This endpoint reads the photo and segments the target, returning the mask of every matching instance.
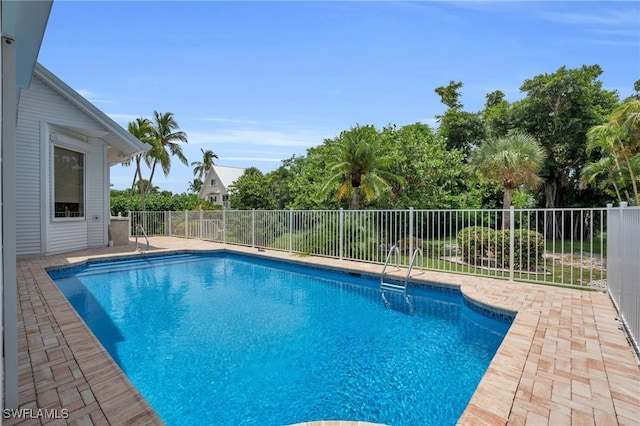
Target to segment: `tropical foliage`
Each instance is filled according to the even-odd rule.
[[[151,127],[151,137],[154,141],[151,148],[147,153],[144,160],[151,169],[151,173],[149,179],[150,184],[152,183],[156,167],[159,163],[165,176],[168,176],[171,169],[171,157],[176,156],[184,165],[188,165],[188,161],[184,155],[180,143],[188,143],[187,134],[179,130],[179,126],[172,112],[161,113],[155,110]]]
[[[602,157],[598,161],[588,164],[583,171],[581,185],[597,185],[604,190],[610,193],[612,187],[619,202],[624,200],[637,206],[639,198],[638,188],[640,175],[640,100],[631,98],[616,108],[612,113],[608,122],[592,127],[587,134],[588,142],[586,152],[590,155],[597,149]]]
[[[245,210],[252,209],[274,209],[269,185],[266,178],[260,170],[254,167],[247,168],[242,176],[229,188],[231,207],[235,209]]]
[[[357,126],[347,131],[343,132],[335,141],[337,148],[336,154],[330,159],[329,168],[331,174],[325,184],[324,189],[330,188],[338,183],[338,187],[336,195],[339,202],[346,198],[350,199],[349,208],[356,209],[360,208],[359,195],[361,191],[368,202],[378,198],[383,192],[391,190],[390,181],[402,182],[404,179],[390,172],[391,158],[379,149],[380,145],[375,141],[379,134],[373,126]]]
[[[200,209],[207,210],[222,208],[204,200],[200,199],[194,194],[173,194],[167,190],[160,192],[152,192],[145,197],[146,205],[146,209],[150,211],[173,211],[196,210]],[[127,190],[111,190],[111,215],[115,216],[119,215],[123,216],[127,216],[129,211],[142,211],[141,199],[138,195],[132,194]]]
[[[372,125],[357,125],[308,149],[304,155],[284,159],[280,167],[265,174],[252,168],[232,186],[231,208],[253,209],[321,209],[466,208],[498,208],[510,205],[521,207],[569,207],[602,206],[608,202],[623,201],[637,203],[640,183],[639,126],[640,92],[621,103],[616,92],[603,89],[599,65],[586,65],[575,69],[561,67],[553,72],[534,76],[521,84],[521,99],[509,102],[502,90],[493,90],[486,95],[485,105],[478,111],[465,110],[462,100],[464,83],[455,80],[434,90],[444,106],[443,112],[435,117],[437,127],[416,123],[397,127],[393,123],[379,129]],[[140,119],[132,123],[131,132],[150,145],[149,153],[134,159],[137,165],[132,187],[144,188],[143,193],[152,191],[155,168],[159,165],[165,174],[169,174],[172,156],[187,165],[180,144],[188,141],[170,112],[162,114],[156,111],[152,121]],[[204,175],[217,157],[211,150],[201,149],[202,159],[191,163],[196,180],[188,182],[191,193],[199,190]],[[523,146],[506,148],[504,144],[515,139],[536,139],[539,148],[526,151]],[[139,166],[143,159],[152,170],[147,182],[142,178]],[[555,227],[559,218],[548,217],[547,222]],[[466,173],[469,167],[478,173]],[[633,88],[640,91],[640,81]]]
[[[488,180],[498,182],[502,187],[504,192],[503,201],[503,229],[509,229],[509,214],[507,210],[512,204],[513,192],[522,186],[533,188],[542,183],[542,179],[538,176],[546,156],[545,152],[538,142],[529,134],[518,132],[511,132],[506,136],[499,139],[482,143],[471,155],[470,164],[471,170]]]
[[[211,150],[205,150],[201,147],[201,151],[203,159],[202,161],[195,161],[190,164],[194,169],[193,171],[195,176],[201,181],[205,178],[208,171],[213,167],[214,163],[214,159],[218,159],[218,156]]]

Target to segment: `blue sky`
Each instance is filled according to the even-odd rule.
[[[135,2],[55,1],[38,61],[123,126],[137,117],[152,117],[153,111],[172,112],[190,140],[183,148],[189,162],[201,160],[200,148],[212,150],[220,157],[216,164],[244,167],[255,166],[265,173],[278,167],[282,159],[305,154],[307,149],[357,124],[373,124],[379,128],[390,123],[400,126],[420,121],[435,127],[435,116],[446,110],[433,90],[451,81],[463,81],[462,100],[465,110],[475,112],[483,107],[486,93],[501,89],[511,102],[522,98],[519,88],[525,79],[553,72],[563,65],[572,68],[599,63],[604,72],[601,78],[606,89],[618,90],[622,98],[631,94],[634,81],[640,79],[640,2],[411,2],[389,1],[367,2],[211,2]],[[174,159],[168,179],[157,172],[153,184],[175,193],[186,192],[194,170]],[[111,169],[112,187],[120,189],[130,186],[135,169],[116,166]]]

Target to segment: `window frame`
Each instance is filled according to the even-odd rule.
[[[74,144],[66,143],[60,141],[59,134],[51,144],[51,170],[51,199],[50,218],[52,222],[83,222],[87,220],[87,152]],[[83,188],[82,193],[82,216],[68,217],[60,217],[56,216],[56,184],[55,180],[56,174],[56,166],[55,162],[56,148],[63,149],[81,155],[83,160],[82,181]]]

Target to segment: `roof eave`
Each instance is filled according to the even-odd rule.
[[[34,74],[40,79],[55,90],[71,103],[108,130],[108,131],[121,140],[128,146],[127,152],[122,152],[127,156],[137,155],[139,153],[148,151],[150,147],[137,139],[104,113],[92,104],[38,62],[35,67]],[[118,147],[121,151],[123,147]]]
[[[28,88],[30,84],[34,70],[53,2],[52,0],[40,0],[36,1],[1,1],[2,35],[12,39],[16,46],[16,87],[21,88]]]

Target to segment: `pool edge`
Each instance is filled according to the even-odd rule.
[[[460,283],[463,292],[482,301],[489,301],[498,306],[517,311],[516,318],[467,407],[457,424],[488,424],[525,423],[527,418],[550,421],[560,419],[569,422],[595,415],[604,424],[630,424],[640,404],[637,396],[631,397],[630,390],[640,387],[640,375],[634,354],[617,322],[615,309],[606,295],[525,283],[503,281],[481,277],[442,273],[433,273],[444,280]],[[29,354],[32,341],[47,333],[31,334],[27,343],[26,329],[34,326],[34,318],[45,314],[26,298],[22,299],[24,290],[38,292],[41,274],[48,276],[41,265],[38,276],[23,274],[26,262],[45,265],[75,263],[78,259],[92,257],[95,252],[101,257],[114,256],[106,249],[97,249],[74,253],[68,253],[49,257],[19,258],[20,317],[19,327],[21,406],[44,408],[40,389],[36,393],[35,384],[41,371],[37,359]],[[570,386],[571,380],[586,380],[603,390],[591,404],[581,403],[584,398],[570,392],[567,397],[532,392],[539,387],[542,392],[550,388],[553,379],[554,386]],[[195,251],[210,251],[214,245],[231,252],[255,252],[256,248],[240,247],[229,250],[229,246],[168,237],[157,237],[164,246],[196,247]],[[102,409],[94,402],[70,413],[74,419],[94,418],[96,412],[100,415]],[[565,335],[564,330],[583,326],[589,330],[589,335],[574,337]],[[564,363],[569,369],[561,375],[549,378],[555,359],[556,369]],[[358,264],[358,268],[374,273],[380,270],[380,265]],[[47,304],[47,295],[43,293],[40,299],[32,297],[31,302]],[[602,377],[603,370],[616,377],[613,381]],[[324,261],[343,265],[347,262],[324,258]],[[573,349],[574,344],[585,345],[590,349]],[[161,249],[163,253],[179,252],[185,249],[174,250]],[[280,252],[279,256],[285,258],[296,255]],[[54,389],[66,392],[66,384]],[[520,357],[520,362],[509,363],[510,359]],[[116,424],[115,419],[103,417],[111,423]],[[61,407],[49,401],[49,407]],[[508,371],[500,364],[504,359]],[[68,404],[61,398],[63,408]],[[21,423],[8,421],[9,425]],[[138,424],[145,423],[140,417]],[[589,370],[585,367],[588,358]]]

